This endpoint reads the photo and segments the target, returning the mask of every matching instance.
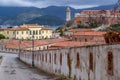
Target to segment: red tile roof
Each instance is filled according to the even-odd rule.
[[[74,36],[102,36],[107,33],[105,32],[77,32],[72,35]]]
[[[66,42],[61,42],[53,44],[51,47],[51,48],[60,47],[76,47],[88,45],[103,44],[106,44],[103,42],[84,42],[72,41],[64,41]]]
[[[35,47],[45,45],[47,45],[60,42],[70,40],[66,38],[58,38],[60,39],[55,39],[41,40],[34,40],[34,45]],[[19,40],[11,40],[9,41],[5,44],[6,48],[19,49]],[[25,40],[21,41],[20,45],[21,49],[30,48],[32,47],[32,41],[28,41]]]
[[[68,30],[68,32],[89,32],[94,30],[91,29],[72,29]]]
[[[42,30],[53,30],[47,27],[42,27],[41,31]]]
[[[1,28],[0,27],[0,31],[3,31],[5,29]]]

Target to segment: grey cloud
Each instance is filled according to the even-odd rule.
[[[0,0],[0,5],[3,6],[31,6],[40,7],[44,7],[52,5],[65,6],[71,5],[76,6],[87,6],[102,5],[114,4],[118,1],[116,0]]]

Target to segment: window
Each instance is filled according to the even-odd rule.
[[[26,34],[28,34],[28,31],[26,31]]]
[[[60,65],[62,65],[62,53],[60,53]]]
[[[7,34],[9,34],[9,31],[7,31]]]
[[[22,30],[22,35],[24,33]]]
[[[41,39],[41,36],[39,36],[39,39]]]
[[[77,41],[77,38],[75,36],[75,41]]]
[[[85,42],[87,42],[87,39],[85,39]]]
[[[39,30],[39,34],[41,34],[41,30]]]
[[[36,30],[36,36],[38,34],[38,30]]]
[[[30,35],[32,35],[32,31],[30,31]]]
[[[33,29],[33,35],[35,35],[35,31]]]
[[[54,64],[56,64],[56,54],[54,54]]]
[[[17,33],[18,34],[19,34],[18,30]]]
[[[89,55],[89,69],[93,71],[93,54],[91,52]]]
[[[42,39],[44,39],[44,36],[42,36]]]
[[[79,68],[80,66],[80,60],[79,53],[77,53],[76,57],[77,61],[76,64],[76,68]]]
[[[15,31],[12,33],[15,34]]]
[[[108,52],[108,71],[107,71],[109,75],[113,75],[113,56],[112,52]]]

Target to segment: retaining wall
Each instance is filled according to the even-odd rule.
[[[75,80],[120,80],[120,44],[115,44],[113,45],[108,45],[90,46],[82,47],[68,48],[55,50],[37,51],[34,52],[34,59],[35,67],[39,68],[47,72],[58,75],[63,75],[67,77],[71,77]],[[32,65],[32,52],[30,51],[21,51],[20,55],[20,59],[28,64]]]

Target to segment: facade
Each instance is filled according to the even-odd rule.
[[[103,24],[112,25],[110,24],[115,24],[120,22],[120,10],[114,10],[116,11],[112,10],[84,10],[80,13],[76,13],[75,16],[74,20],[74,24],[85,23],[94,22],[92,21],[97,22]]]
[[[21,26],[8,29],[4,29],[1,31],[1,35],[2,34],[8,39],[32,39],[32,36],[34,36],[34,39],[41,39],[52,38],[52,29],[42,26],[41,26],[37,24],[25,24],[21,25]]]

